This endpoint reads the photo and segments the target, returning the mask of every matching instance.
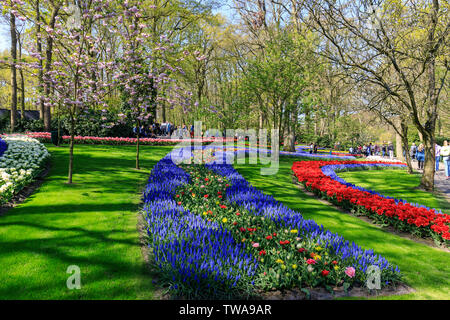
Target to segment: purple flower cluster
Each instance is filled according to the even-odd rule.
[[[0,138],[0,157],[3,156],[3,155],[7,149],[8,147],[7,142]]]
[[[336,171],[348,171],[358,169],[366,169],[387,167],[396,168],[403,168],[407,165],[403,164],[377,163],[369,164],[347,164],[331,165],[323,166],[321,169],[324,174],[328,176],[332,179],[348,187],[362,191],[368,192],[368,193],[379,196],[386,199],[393,199],[397,204],[401,202],[404,203],[408,203],[406,200],[388,196],[380,194],[380,193],[375,191],[366,189],[348,182],[343,179],[336,174]],[[430,211],[430,208],[423,205],[418,204],[414,203],[409,203],[412,205],[419,208],[424,208]],[[434,209],[437,213],[442,214],[442,210]]]
[[[199,216],[188,211],[179,206],[174,199],[177,187],[189,182],[189,175],[182,169],[176,166],[167,155],[153,169],[144,193],[144,210],[148,227],[148,233],[150,240],[149,246],[153,251],[156,263],[173,284],[175,290],[182,286],[188,287],[195,291],[206,288],[216,290],[221,287],[228,289],[236,286],[243,281],[249,284],[258,267],[256,259],[245,252],[245,244],[236,243],[229,230],[225,229],[217,223],[206,221]]]
[[[379,267],[382,272],[395,273],[400,273],[399,267],[389,263],[384,257],[374,254],[373,250],[365,250],[354,243],[347,241],[342,237],[337,234],[332,233],[312,220],[307,220],[299,213],[287,207],[273,198],[272,196],[266,195],[249,184],[231,165],[211,163],[206,165],[210,169],[219,174],[225,177],[231,186],[227,190],[227,199],[231,202],[250,211],[253,215],[271,219],[282,228],[291,229],[297,229],[299,233],[299,237],[318,243],[343,259],[347,264],[365,272],[369,266],[374,265]]]
[[[226,291],[237,287],[242,288],[253,284],[259,273],[259,266],[256,258],[247,253],[245,244],[236,241],[230,231],[218,223],[206,220],[196,213],[192,213],[182,207],[175,199],[177,188],[190,182],[190,175],[173,163],[169,154],[159,162],[152,171],[143,196],[149,243],[155,258],[155,262],[163,272],[162,273],[172,285],[172,289],[206,294]],[[366,250],[336,234],[324,229],[324,227],[311,220],[304,219],[300,213],[290,209],[270,196],[264,194],[252,186],[229,164],[218,164],[213,162],[204,166],[226,178],[230,186],[227,190],[226,197],[229,202],[250,211],[253,215],[270,219],[283,229],[298,229],[298,236],[309,242],[322,245],[330,254],[338,256],[345,264],[363,272],[373,265],[380,267],[382,280],[384,275],[400,275],[399,268],[371,250]],[[188,156],[193,149],[186,148],[183,157]],[[223,156],[227,156],[228,152],[217,152]]]

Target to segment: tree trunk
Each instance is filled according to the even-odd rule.
[[[412,164],[411,159],[409,152],[409,147],[408,134],[407,136],[408,131],[408,127],[407,122],[403,120],[400,124],[401,136],[401,142],[405,151],[405,160],[407,164],[407,169],[409,174],[412,174],[413,172]]]
[[[428,191],[433,191],[434,189],[435,162],[435,143],[434,134],[424,135],[425,157],[424,169],[421,181],[421,187]]]
[[[408,149],[405,149],[405,157],[403,154],[404,147],[401,136],[397,131],[395,135],[396,141],[396,150],[397,158],[402,161],[405,161],[406,151]],[[402,124],[398,125],[401,126],[401,125]]]
[[[136,132],[137,136],[136,153],[136,169],[139,170],[140,170],[139,161],[140,142],[140,121],[138,121],[137,124],[137,128]]]
[[[22,120],[25,119],[25,84],[23,72],[22,68],[19,69],[20,81],[20,88],[21,93],[20,98],[21,114],[21,118]],[[18,42],[19,46],[19,59],[21,62],[22,56],[22,41],[20,38]]]
[[[74,132],[75,122],[73,114],[73,111],[71,114],[71,119],[70,136],[70,141],[69,160],[69,165],[68,180],[68,184],[72,184],[73,166],[73,160],[74,140]]]
[[[13,133],[15,129],[17,114],[17,72],[16,68],[17,58],[17,42],[16,23],[16,19],[14,14],[10,13],[10,17],[11,49],[11,91],[11,133]]]
[[[46,57],[45,74],[48,74],[51,70],[52,66],[53,46],[54,41],[52,37],[48,35],[47,40]],[[51,106],[44,106],[44,126],[46,132],[51,131]],[[49,26],[53,29],[55,28],[56,20],[60,7],[60,5],[53,8]],[[50,94],[50,85],[45,86],[45,97],[47,98]]]
[[[43,95],[44,91],[43,86],[43,63],[41,59],[39,59],[38,64],[39,62],[38,81],[39,106],[40,120],[44,120],[45,107],[44,106]],[[40,57],[42,57],[42,47],[41,30],[40,21],[41,23],[40,10],[40,0],[36,0],[36,41],[37,51]]]
[[[58,139],[57,144],[58,148],[60,146],[61,134],[61,128],[60,113],[60,109],[61,107],[58,103],[58,113],[57,111],[58,119]]]
[[[439,0],[433,0],[432,9],[430,12],[430,24],[431,28],[428,37],[428,44],[430,47],[430,52],[431,58],[427,68],[428,85],[427,96],[428,96],[427,103],[428,107],[426,111],[427,115],[427,120],[422,132],[425,148],[425,157],[424,170],[421,182],[421,187],[428,191],[434,191],[435,159],[435,134],[437,115],[438,97],[438,93],[436,89],[436,51],[433,49],[435,40],[434,27],[438,24]]]

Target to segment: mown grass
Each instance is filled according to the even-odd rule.
[[[385,231],[374,225],[347,214],[341,212],[332,207],[322,203],[315,198],[305,194],[293,183],[291,167],[293,162],[299,160],[289,157],[280,157],[280,169],[277,174],[270,176],[260,176],[260,165],[235,165],[236,169],[252,184],[266,193],[272,195],[287,206],[300,212],[305,218],[314,220],[329,230],[344,236],[348,241],[353,241],[365,249],[374,249],[377,254],[381,254],[391,262],[398,265],[404,276],[404,281],[417,291],[410,294],[381,297],[377,299],[450,299],[450,253],[409,240]],[[414,188],[416,181],[405,182],[408,187]],[[360,170],[357,174],[363,177],[369,172]],[[384,191],[383,187],[378,185],[378,191]],[[368,181],[367,187],[373,188]]]
[[[68,161],[68,147],[57,148],[47,145],[52,155],[52,164],[50,172],[42,186],[23,203],[0,216],[0,293],[0,299],[153,299],[154,289],[151,278],[146,270],[141,252],[137,227],[137,211],[142,191],[151,170],[158,160],[170,151],[171,147],[159,147],[141,146],[142,170],[135,170],[135,148],[131,146],[99,146],[79,145],[75,146],[74,185],[66,185]],[[81,290],[69,290],[66,285],[68,277],[67,268],[72,265],[80,266],[81,274]]]
[[[66,185],[68,149],[48,146],[53,158],[51,170],[43,185],[22,204],[0,217],[0,299],[153,299],[155,287],[145,267],[140,248],[136,214],[141,193],[151,169],[158,160],[170,151],[171,147],[157,147],[143,146],[141,156],[143,170],[134,170],[134,146],[98,146],[76,145],[74,185]],[[371,248],[399,266],[405,276],[404,281],[417,291],[408,295],[384,297],[380,299],[450,299],[450,254],[389,233],[371,224],[341,212],[303,193],[292,183],[291,166],[298,158],[281,157],[279,173],[273,176],[260,176],[259,165],[236,165],[237,169],[255,186],[320,224],[367,249]],[[66,282],[69,275],[65,272],[70,265],[78,265],[81,270],[81,290],[67,290]],[[368,180],[366,187],[382,191],[375,188]],[[356,173],[361,177],[370,172],[364,171]],[[412,188],[415,182],[404,183]]]

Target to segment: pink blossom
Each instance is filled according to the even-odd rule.
[[[355,269],[352,267],[347,267],[345,271],[345,274],[351,278],[353,278],[355,275]]]

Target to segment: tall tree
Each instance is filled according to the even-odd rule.
[[[405,107],[411,120],[423,137],[425,147],[426,159],[421,185],[425,190],[434,190],[435,160],[434,154],[436,121],[440,94],[445,84],[449,66],[445,53],[448,53],[448,36],[450,29],[448,10],[448,3],[441,4],[439,0],[395,1],[383,1],[369,2],[364,0],[335,2],[330,0],[319,1],[306,1],[304,5],[309,14],[305,19],[308,25],[331,43],[333,50],[321,50],[321,53],[334,63],[338,64],[356,81],[374,84],[385,90],[390,97]],[[423,88],[419,83],[426,79],[426,95],[422,95]],[[438,75],[437,70],[438,63],[445,71]],[[392,76],[391,69],[397,76]],[[423,109],[425,115],[421,115]]]
[[[16,18],[17,10],[11,10],[9,16],[10,14],[10,28],[11,50],[11,109],[11,115],[10,119],[11,133],[14,132],[17,118],[17,90],[18,92],[17,83],[17,71],[16,67],[17,61],[17,37],[16,22]]]

